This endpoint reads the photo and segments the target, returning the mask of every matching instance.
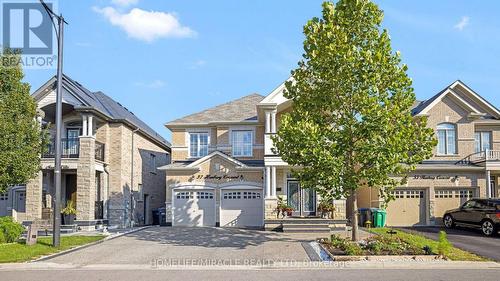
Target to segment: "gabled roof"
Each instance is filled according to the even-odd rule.
[[[133,113],[116,101],[102,92],[92,92],[76,81],[65,75],[63,75],[63,88],[77,98],[83,105],[75,105],[75,110],[82,109],[89,110],[93,110],[105,116],[110,122],[122,122],[137,128],[149,137],[165,147],[170,148],[171,144],[150,127]],[[46,95],[51,91],[44,91],[48,88],[55,89],[56,77],[53,77],[32,94],[33,98],[38,102]]]
[[[257,116],[256,105],[265,98],[264,96],[257,94],[251,94],[235,100],[210,108],[203,111],[186,116],[167,123],[166,126],[187,125],[216,123],[257,122]]]
[[[478,105],[483,107],[487,109],[495,118],[500,118],[500,111],[494,106],[485,99],[475,92],[463,82],[459,80],[457,80],[435,95],[429,99],[421,103],[412,109],[412,115],[425,115],[433,107],[446,96],[449,96],[455,100],[459,104],[463,107],[471,112],[472,114],[481,115],[485,113],[475,106],[471,104],[459,96],[454,90],[456,86],[460,86],[466,90],[465,94],[469,95]]]

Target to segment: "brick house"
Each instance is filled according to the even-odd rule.
[[[168,164],[170,160],[170,143],[163,138],[126,108],[102,92],[91,92],[79,83],[64,75],[63,80],[63,112],[61,198],[63,208],[70,199],[76,204],[77,215],[75,223],[83,230],[90,230],[102,224],[121,227],[133,225],[152,224],[152,210],[164,206],[165,190],[165,173],[155,168]],[[52,210],[54,189],[54,145],[53,140],[55,136],[55,86],[56,78],[52,78],[32,94],[43,117],[38,118],[42,125],[48,127],[51,141],[47,150],[41,157],[41,169],[37,176],[25,185],[10,188],[8,193],[2,195],[5,203],[4,215],[12,215],[17,221],[32,221],[38,219],[51,221],[53,214]]]

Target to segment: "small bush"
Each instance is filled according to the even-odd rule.
[[[349,242],[345,244],[344,252],[345,251],[347,255],[351,255],[356,256],[363,255],[364,252],[360,245],[354,242]]]
[[[445,257],[449,254],[451,247],[452,247],[451,244],[447,238],[447,236],[446,232],[442,231],[439,232],[438,247],[437,245],[438,250],[438,254]]]
[[[1,217],[0,220],[0,243],[12,243],[17,241],[21,236],[24,230],[24,227],[20,224],[16,222],[11,218],[13,217]]]

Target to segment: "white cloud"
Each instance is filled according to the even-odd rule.
[[[195,61],[194,63],[190,64],[188,68],[191,69],[197,69],[202,67],[208,63],[204,60],[200,60],[202,59]]]
[[[127,13],[121,13],[112,7],[107,7],[103,8],[93,7],[94,11],[103,15],[112,25],[117,26],[124,30],[130,38],[132,38],[148,42],[152,42],[159,38],[178,37],[176,38],[191,37],[196,36],[196,32],[186,26],[182,26],[177,18],[174,14],[155,11],[147,11],[137,8],[132,9]]]
[[[138,0],[111,0],[112,4],[122,7],[126,7],[137,4],[140,1]]]
[[[456,24],[455,23],[454,28],[460,31],[464,30],[465,27],[469,25],[470,19],[468,16],[463,16],[460,21]]]
[[[134,83],[134,85],[140,87],[144,87],[152,89],[156,89],[163,88],[166,84],[164,81],[160,80],[153,80],[153,81],[146,83],[142,82],[138,82]]]

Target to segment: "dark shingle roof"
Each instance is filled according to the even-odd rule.
[[[92,92],[76,81],[65,75],[63,75],[63,87],[67,89],[84,103],[86,107],[96,110],[109,117],[113,121],[126,122],[138,128],[151,138],[164,145],[170,148],[171,144],[145,123],[126,108],[105,94],[99,91],[97,92]],[[55,83],[56,79],[52,78],[53,82]],[[33,94],[36,95],[38,91]],[[47,85],[46,83],[42,88]],[[78,107],[74,108],[78,110]]]
[[[186,124],[203,124],[213,122],[230,122],[253,121],[257,121],[257,114],[256,105],[264,99],[264,96],[257,94],[251,94],[235,100],[207,109],[203,111],[186,116],[167,123],[167,125]]]

